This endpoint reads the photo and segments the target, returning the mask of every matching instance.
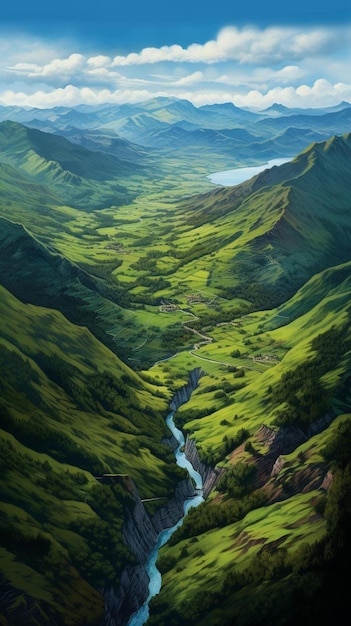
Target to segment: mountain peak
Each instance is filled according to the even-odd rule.
[[[283,112],[289,111],[289,108],[279,103],[274,103],[274,104],[267,108],[262,111],[264,112],[268,112],[272,111]]]

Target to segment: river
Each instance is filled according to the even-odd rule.
[[[291,160],[291,158],[277,158],[270,160],[261,166],[244,167],[228,170],[216,172],[208,176],[209,180],[214,183],[224,186],[233,186],[238,184],[267,169],[269,169],[275,165],[281,165]]]
[[[150,555],[146,565],[146,570],[150,580],[149,587],[149,594],[144,604],[129,620],[128,626],[143,626],[146,622],[149,616],[149,603],[152,597],[158,594],[161,588],[161,575],[156,566],[156,562],[158,557],[158,552],[161,547],[166,544],[170,537],[181,524],[184,518],[182,518],[172,527],[164,530],[159,534],[157,543]],[[174,413],[172,412],[167,417],[165,421],[178,442],[178,446],[175,452],[176,461],[179,466],[186,469],[195,483],[196,489],[200,490],[199,494],[187,500],[184,504],[184,517],[190,508],[198,505],[204,500],[201,494],[202,486],[202,479],[199,473],[193,467],[183,452],[185,441],[183,433],[175,426],[173,417]]]

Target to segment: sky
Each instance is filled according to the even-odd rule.
[[[196,106],[230,101],[242,108],[263,109],[277,103],[292,107],[325,107],[351,100],[351,0],[293,0],[289,2],[270,0],[237,3],[233,0],[175,0],[171,3],[162,0],[99,0],[94,3],[84,0],[62,0],[58,3],[36,0],[18,2],[0,0],[0,105],[14,105],[34,107],[74,106],[80,104],[92,104],[137,102],[158,96],[171,96],[188,99]]]

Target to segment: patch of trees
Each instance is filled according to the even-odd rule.
[[[322,455],[326,462],[328,462],[334,468],[344,470],[351,461],[350,451],[351,453],[351,420],[345,420],[338,425],[334,436],[326,445],[322,451]]]
[[[55,472],[47,461],[42,464],[41,470],[45,472],[45,476],[41,477],[35,479],[36,484],[44,488],[46,492],[51,494],[60,499],[67,499],[84,500],[85,496],[80,487],[86,485],[87,479],[83,472],[78,472],[74,474],[66,470],[65,472]]]
[[[42,416],[30,419],[20,419],[14,416],[9,410],[1,412],[1,427],[6,431],[14,435],[16,439],[26,446],[38,452],[45,452],[60,462],[64,462],[84,469],[98,475],[103,473],[107,469],[96,455],[75,442],[70,436],[60,430],[56,430],[48,425],[43,421]]]
[[[253,479],[257,470],[254,465],[242,462],[236,464],[225,472],[222,475],[216,485],[217,491],[228,494],[229,498],[240,498],[248,494],[253,488]]]
[[[0,380],[0,392],[4,393],[15,390],[18,393],[23,394],[34,403],[40,403],[41,399],[39,393],[33,384],[39,384],[40,380],[38,374],[31,365],[29,360],[21,356],[18,352],[9,349],[5,346],[1,346],[0,355],[0,369],[1,373]]]
[[[15,529],[6,525],[2,522],[0,526],[0,545],[15,553],[21,554],[22,558],[29,555],[32,557],[41,558],[49,552],[51,545],[51,539],[39,531],[34,534],[26,533],[18,528]]]
[[[145,287],[147,287],[150,293],[155,293],[155,292],[167,289],[171,286],[171,283],[165,279],[161,276],[156,278],[153,278],[146,276],[137,279],[136,284]]]
[[[113,272],[124,263],[122,259],[114,258],[113,261],[107,261],[109,260],[102,261],[98,264],[95,265],[80,263],[80,267],[86,271],[90,274],[98,278],[101,278],[111,283],[115,286],[116,282],[115,276],[113,276]]]
[[[214,392],[218,393],[218,390],[223,390],[223,392],[228,393],[234,392],[244,387],[246,383],[239,383],[231,382],[225,378],[224,380],[216,382],[215,384],[208,385],[200,390],[199,393],[207,393]],[[245,377],[245,372],[243,368],[240,369],[234,368],[233,377],[236,378]],[[216,397],[216,394],[213,396]]]
[[[4,438],[0,437],[0,471],[3,478],[11,470],[16,468],[17,464],[17,456],[15,452],[14,448],[11,442]],[[0,405],[0,425],[2,425],[4,413],[8,413],[8,410]],[[7,415],[5,419],[8,419]]]
[[[351,341],[345,338],[345,328],[333,328],[324,333],[319,335],[312,340],[311,345],[316,354],[311,360],[302,363],[295,368],[284,373],[279,382],[272,390],[271,397],[272,403],[277,406],[283,403],[283,408],[279,409],[275,422],[277,426],[292,425],[299,427],[306,432],[310,424],[327,412],[330,406],[330,396],[321,380],[323,375],[338,365],[343,356],[351,349]],[[334,392],[339,391],[336,386]]]
[[[156,260],[152,258],[150,258],[146,256],[147,257],[140,257],[137,262],[131,264],[131,268],[140,271],[154,275],[159,273]]]
[[[184,250],[176,249],[176,247],[173,251],[173,256],[181,261],[180,266],[182,266],[192,261],[207,255],[211,252],[218,249],[222,247],[222,242],[216,237],[212,237],[198,242],[192,247],[188,249]]]
[[[228,308],[224,310],[221,310],[217,307],[216,310],[208,310],[201,312],[201,319],[197,320],[193,319],[191,321],[191,326],[195,329],[200,331],[204,328],[208,327],[210,328],[217,324],[231,321],[236,318],[244,314],[251,312],[251,307],[250,309],[245,305],[241,305],[238,307]]]
[[[66,393],[70,395],[78,406],[82,409],[101,413],[105,411],[119,413],[141,428],[146,425],[136,395],[131,391],[138,385],[125,373],[119,379],[108,371],[98,372],[89,376],[82,380],[82,373],[72,365],[55,354],[50,356],[40,352],[36,358],[41,368],[51,380],[60,386]],[[142,412],[148,412],[147,406]]]
[[[169,540],[169,545],[175,545],[184,539],[200,535],[212,529],[223,527],[244,518],[246,514],[250,511],[266,504],[266,496],[261,490],[257,490],[238,499],[232,499],[214,503],[207,502],[201,503],[198,507],[190,509],[181,526],[175,532]]]
[[[247,429],[243,428],[239,429],[235,437],[229,437],[225,434],[223,437],[221,445],[220,445],[215,448],[211,448],[203,449],[201,446],[199,449],[199,456],[202,462],[209,466],[214,467],[221,461],[229,454],[233,451],[246,440],[249,436],[249,432]]]
[[[178,409],[174,417],[174,421],[177,427],[181,429],[189,422],[193,420],[200,419],[205,416],[209,415],[217,409],[214,407],[203,407],[205,408],[187,409],[181,409],[183,408]]]
[[[246,312],[248,312],[272,308],[279,305],[286,295],[286,292],[279,291],[279,289],[270,287],[261,283],[256,282],[251,276],[248,276],[243,279],[241,274],[241,281],[239,284],[224,288],[221,291],[221,296],[229,300],[236,298],[246,300],[249,304]]]
[[[126,565],[132,565],[136,564],[135,559],[123,542],[122,532],[111,523],[99,518],[81,518],[72,522],[70,528],[86,540],[86,545],[85,549],[72,546],[70,552],[70,556],[73,564],[84,577],[89,582],[97,589],[102,589],[109,585],[118,586],[121,573]]]
[[[181,324],[180,323],[169,326],[166,331],[163,332],[161,339],[163,347],[169,348],[170,352],[176,351],[181,346],[187,345],[193,341],[194,335]]]
[[[127,490],[120,484],[116,483],[110,485],[97,484],[89,492],[87,499],[88,503],[99,517],[93,518],[79,518],[70,523],[70,528],[86,540],[86,550],[71,548],[71,556],[73,563],[85,578],[96,588],[104,588],[109,583],[117,587],[123,568],[127,565],[136,564],[136,559],[125,545],[123,541],[122,528],[126,512],[134,506],[134,500]]]

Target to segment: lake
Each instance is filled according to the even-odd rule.
[[[261,172],[274,166],[275,165],[280,165],[291,160],[291,156],[290,158],[278,158],[270,160],[266,163],[260,166],[244,167],[228,170],[216,172],[208,176],[208,179],[213,183],[224,186],[231,186],[236,185],[247,180]]]

